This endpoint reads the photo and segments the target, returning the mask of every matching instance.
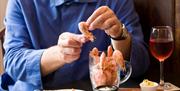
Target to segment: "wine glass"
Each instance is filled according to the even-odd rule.
[[[164,83],[164,79],[163,64],[165,60],[166,59],[172,54],[174,47],[174,41],[173,37],[172,28],[169,26],[156,26],[152,28],[152,32],[151,32],[149,44],[150,46],[150,51],[153,56],[160,62],[160,87],[164,88],[165,89],[166,87]]]

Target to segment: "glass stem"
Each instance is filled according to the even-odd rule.
[[[163,66],[164,61],[161,61],[160,64],[160,86],[164,86],[164,64]]]

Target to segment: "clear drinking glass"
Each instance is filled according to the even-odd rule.
[[[152,28],[152,31],[150,36],[150,40],[149,42],[151,54],[160,62],[160,83],[159,83],[161,87],[165,88],[167,86],[164,86],[164,75],[163,64],[166,58],[167,59],[172,54],[174,47],[174,41],[173,37],[172,28],[169,26],[156,26]]]
[[[107,69],[105,68],[102,69],[98,62],[100,62],[100,57],[93,57],[89,56],[89,63],[90,77],[92,85],[93,91],[118,91],[118,89],[119,85],[123,83],[128,80],[128,79],[130,76],[132,72],[132,68],[130,64],[130,62],[126,61],[125,60],[125,64],[126,68],[125,71],[122,71],[122,70],[116,62],[110,57],[106,57],[107,60],[104,60],[108,62],[108,65],[106,65]],[[102,52],[100,52],[99,54],[100,56]]]

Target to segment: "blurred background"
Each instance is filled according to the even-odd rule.
[[[167,59],[164,64],[165,80],[166,81],[170,82],[180,87],[180,0],[134,0],[135,4],[135,7],[140,17],[140,22],[142,26],[144,35],[144,39],[148,44],[149,36],[150,32],[152,27],[158,25],[168,25],[173,27],[173,30],[175,42],[175,48],[173,53],[170,58]],[[146,78],[153,81],[159,82],[159,62],[153,57],[152,57],[150,53],[151,59],[151,64],[148,71],[141,79],[145,79]],[[0,0],[0,29],[4,28],[3,21],[5,13],[6,5],[8,0]],[[0,74],[1,74],[3,70],[2,61],[2,52],[0,52]],[[0,51],[3,49],[0,47],[1,48]],[[2,46],[1,43],[0,46]]]
[[[3,20],[5,15],[5,10],[6,10],[7,0],[0,0],[0,28],[2,30],[4,28]],[[0,44],[0,75],[3,72],[3,66],[2,66],[2,44]],[[2,41],[1,39],[0,41]],[[1,42],[0,42],[1,43]]]
[[[135,7],[140,17],[140,22],[142,26],[144,35],[144,40],[148,43],[149,43],[149,39],[151,28],[154,26],[170,25],[173,29],[173,31],[175,43],[174,51],[170,58],[166,59],[164,63],[164,69],[165,81],[171,82],[172,83],[180,87],[180,46],[180,0],[134,0],[135,2]],[[145,75],[144,78],[158,82],[159,82],[159,64],[157,60],[149,53],[150,55],[150,60],[151,64],[148,71]]]

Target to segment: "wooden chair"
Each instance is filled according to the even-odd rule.
[[[3,45],[4,40],[5,28],[2,28],[0,31],[0,75],[4,72],[3,61],[4,50]]]

